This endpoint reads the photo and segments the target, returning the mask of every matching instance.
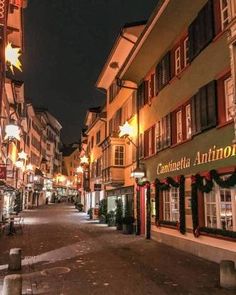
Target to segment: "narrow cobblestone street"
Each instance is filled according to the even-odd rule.
[[[59,295],[66,294],[70,295],[77,294],[120,294],[124,295],[141,294],[236,294],[232,292],[220,289],[218,282],[218,265],[201,259],[152,241],[148,241],[140,237],[123,235],[112,228],[89,221],[87,215],[79,213],[73,206],[65,204],[53,204],[24,213],[25,225],[22,233],[18,232],[13,236],[1,236],[0,248],[1,252],[0,261],[1,280],[0,284],[2,289],[3,278],[8,272],[7,268],[9,248],[20,247],[23,253],[23,294],[52,294]]]

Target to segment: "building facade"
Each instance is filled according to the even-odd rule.
[[[139,122],[139,143],[140,161],[145,164],[146,174],[145,185],[139,184],[140,196],[140,222],[147,235],[161,241],[205,258],[219,262],[227,257],[235,261],[236,213],[235,192],[235,165],[234,120],[233,108],[235,83],[233,77],[228,38],[228,31],[231,18],[230,7],[231,1],[195,1],[189,6],[187,1],[160,1],[141,37],[118,75],[121,80],[136,83],[137,87]]]

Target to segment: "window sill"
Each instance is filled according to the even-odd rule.
[[[222,30],[216,35],[212,41],[212,43],[216,42],[217,40],[221,38],[221,36],[225,34],[227,31],[225,28],[224,30]]]
[[[200,234],[201,236],[205,236],[215,238],[221,240],[229,241],[232,242],[232,241],[235,242],[235,238],[233,238],[217,234],[207,233],[203,231],[200,230]]]
[[[189,139],[185,139],[185,140],[178,143],[176,143],[172,145],[171,144],[171,148],[174,148],[181,145],[191,141],[192,139],[192,135]]]
[[[233,119],[232,119],[228,121],[226,121],[222,123],[215,127],[218,129],[222,128],[233,123]]]

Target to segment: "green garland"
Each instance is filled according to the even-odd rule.
[[[200,233],[199,221],[198,212],[198,191],[201,191],[203,193],[207,193],[211,192],[214,186],[214,184],[213,180],[222,188],[230,188],[236,185],[236,171],[234,171],[226,180],[222,179],[216,170],[212,170],[204,177],[203,177],[198,174],[192,176],[192,181],[191,185],[192,189],[191,192],[191,201],[192,215],[193,229],[193,233],[195,237],[198,237]],[[213,229],[208,229],[212,232],[211,233],[215,232],[215,230]],[[221,233],[221,230],[216,231]],[[205,180],[205,185],[204,183]]]
[[[185,234],[186,230],[185,209],[185,178],[182,174],[176,182],[172,177],[167,177],[165,182],[161,183],[159,179],[156,179],[155,183],[156,189],[156,193],[155,197],[156,201],[156,223],[157,225],[160,221],[159,211],[160,203],[160,191],[168,190],[172,187],[179,188],[179,213],[180,217],[179,224],[179,229],[180,233]]]

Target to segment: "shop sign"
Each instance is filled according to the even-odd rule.
[[[6,166],[0,166],[0,179],[6,180],[7,172]]]
[[[184,169],[189,168],[196,166],[225,159],[236,156],[236,144],[232,144],[225,147],[216,147],[216,145],[215,145],[208,149],[208,151],[197,151],[195,155],[192,157],[185,156],[180,158],[179,160],[172,160],[167,163],[159,163],[157,167],[157,175],[176,171],[180,171]]]
[[[94,184],[94,191],[101,191],[101,184]]]

